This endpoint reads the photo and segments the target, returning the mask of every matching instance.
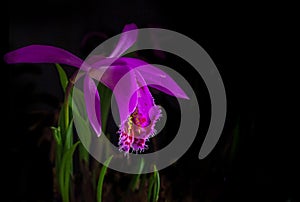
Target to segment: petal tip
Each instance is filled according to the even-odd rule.
[[[185,93],[181,98],[188,100],[190,100],[190,99]]]
[[[15,56],[14,52],[15,53],[16,52],[12,51],[7,53],[3,56],[3,58],[4,62],[8,64],[12,64],[16,62],[15,59],[16,61]]]
[[[137,24],[131,23],[130,24],[126,24],[123,30],[123,32],[129,31],[133,30],[138,29],[136,25]]]

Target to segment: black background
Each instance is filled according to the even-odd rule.
[[[86,33],[95,31],[104,32],[109,36],[119,34],[125,24],[135,22],[139,28],[155,26],[173,30],[188,36],[200,44],[212,58],[221,73],[225,85],[228,98],[228,114],[224,131],[219,143],[213,152],[204,160],[197,160],[197,156],[203,137],[199,137],[185,156],[179,162],[179,167],[163,170],[162,173],[171,173],[175,179],[172,185],[177,192],[179,198],[190,196],[196,200],[220,201],[298,201],[297,184],[299,189],[298,171],[295,164],[299,158],[296,154],[297,142],[293,140],[296,134],[291,128],[293,121],[285,112],[291,110],[291,95],[286,87],[294,85],[292,67],[287,60],[282,59],[289,49],[282,46],[289,41],[289,27],[292,11],[282,5],[242,4],[195,4],[184,2],[177,2],[162,3],[158,1],[114,1],[110,2],[93,0],[85,1],[37,1],[10,1],[7,6],[8,13],[3,24],[6,30],[1,51],[1,55],[7,52],[27,45],[40,43],[65,48],[76,55],[83,56],[85,51],[79,45]],[[4,175],[8,201],[36,201],[40,199],[46,200],[51,198],[51,172],[48,160],[48,145],[36,146],[40,134],[28,132],[28,127],[38,118],[27,115],[29,111],[36,108],[44,109],[43,103],[55,109],[62,98],[61,92],[57,93],[58,85],[54,70],[47,68],[7,65],[2,60],[3,80],[2,88],[5,114],[4,119],[9,122],[2,127],[3,151],[2,167],[5,168]],[[238,150],[233,162],[228,162],[221,154],[229,139],[235,123],[240,120],[240,140]],[[48,94],[40,97],[35,95],[36,91]],[[52,120],[44,120],[43,125],[50,124]],[[32,106],[33,101],[38,101],[37,106]]]

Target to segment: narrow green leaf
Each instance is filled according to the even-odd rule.
[[[51,127],[52,131],[53,134],[56,142],[55,149],[55,164],[56,174],[57,176],[56,175],[57,179],[59,174],[59,169],[61,162],[63,146],[62,144],[61,135],[60,127],[56,128],[57,127]]]
[[[62,143],[60,131],[60,130],[59,126],[58,128],[54,127],[51,127],[52,132],[54,136],[55,140],[58,145],[61,145]]]
[[[58,125],[60,128],[61,132],[61,136],[62,144],[65,144],[66,137],[68,128],[69,128],[69,119],[70,115],[69,108],[69,101],[67,100],[65,100],[60,110],[59,118],[58,121]]]
[[[159,197],[160,187],[160,178],[159,173],[156,167],[156,165],[154,165],[154,174],[155,178],[156,182],[155,180],[154,195],[154,201],[158,201]]]
[[[104,177],[106,173],[107,169],[108,166],[113,157],[113,155],[111,155],[104,163],[104,164],[100,172],[97,188],[97,201],[100,202],[102,201],[102,192]]]
[[[73,158],[73,154],[77,146],[80,142],[80,140],[73,145],[72,144],[71,148],[66,151],[63,155],[61,163],[59,170],[59,181],[60,189],[62,197],[63,202],[69,202],[69,194],[70,176],[72,173]]]
[[[70,123],[66,132],[66,137],[64,146],[64,150],[66,150],[70,149],[71,145],[73,145],[73,118]]]
[[[76,121],[76,123],[78,122],[79,124],[76,124],[76,129],[77,133],[81,140],[82,144],[82,145],[79,146],[79,155],[80,161],[83,160],[87,162],[88,162],[89,156],[89,154],[85,147],[90,147],[92,135],[89,125],[89,124],[86,119],[85,121],[79,113],[80,112],[76,109],[77,107],[75,103],[74,102],[72,106],[73,108],[73,117]]]
[[[58,121],[58,127],[60,128],[61,138],[62,144],[64,144],[65,140],[66,131],[66,127],[67,127],[65,123],[66,123],[65,120],[66,116],[65,118],[65,109],[64,105],[63,105],[60,110]]]
[[[71,98],[70,100],[73,100],[70,103],[70,105],[72,108],[73,113],[77,113],[79,115],[86,118],[84,119],[87,120],[86,107],[85,105],[84,94],[82,91],[75,87],[72,89]],[[73,96],[73,94],[76,94],[76,96]]]
[[[98,90],[100,95],[101,101],[101,116],[102,130],[104,134],[106,134],[106,130],[107,120],[110,110],[111,102],[112,92],[109,88],[104,85],[100,83],[98,85]]]
[[[72,114],[75,121],[77,134],[80,138],[82,143],[83,144],[79,146],[79,157],[80,161],[84,160],[87,163],[89,163],[89,154],[86,148],[89,148],[91,144],[92,135],[93,135],[89,124],[89,120],[87,118],[84,96],[83,92],[79,89],[75,87],[74,86],[72,93],[76,93],[76,97],[71,94],[72,96],[72,105],[70,105],[72,108]]]
[[[151,202],[151,200],[153,197],[152,198],[153,194],[153,186],[155,182],[154,176],[152,175],[149,180],[148,195],[147,196],[148,202]]]
[[[160,180],[159,173],[155,165],[154,166],[154,172],[152,176],[150,177],[149,182],[148,192],[148,196],[147,198],[149,202],[154,202],[158,201],[160,188]]]
[[[66,91],[66,88],[68,84],[68,78],[64,70],[59,64],[55,64],[58,71],[61,85],[64,92]]]
[[[155,180],[155,177],[154,180],[153,189],[152,202],[156,202],[157,201],[156,198],[156,193],[155,193],[157,189],[157,184]]]
[[[143,170],[144,166],[145,163],[143,157],[141,160],[139,169],[138,174],[134,175],[132,182],[131,180],[131,184],[130,186],[132,191],[135,191],[133,190],[138,189],[139,184],[140,180],[140,176]]]

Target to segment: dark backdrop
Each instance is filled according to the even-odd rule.
[[[9,1],[6,7],[8,13],[5,17],[3,24],[5,28],[1,54],[31,44],[45,44],[64,48],[79,56],[83,56],[102,40],[98,38],[92,39],[84,48],[80,45],[84,36],[91,32],[103,32],[109,37],[120,33],[125,24],[135,22],[139,28],[155,26],[173,30],[186,35],[196,41],[207,51],[220,71],[225,85],[228,98],[228,113],[224,133],[214,151],[204,160],[196,160],[203,138],[200,134],[191,148],[178,163],[176,167],[167,168],[161,172],[173,180],[171,185],[180,199],[189,197],[203,201],[297,201],[297,195],[295,183],[299,183],[296,166],[295,143],[289,139],[295,135],[287,127],[280,131],[287,118],[281,112],[287,110],[286,105],[281,106],[278,101],[290,98],[280,84],[286,80],[283,75],[286,71],[278,71],[273,64],[279,62],[280,56],[276,50],[279,26],[283,25],[279,5],[246,4],[240,5],[194,3],[172,1],[165,3],[158,1],[101,1],[91,0],[37,1],[33,0],[25,1]],[[48,114],[44,111],[57,109],[62,98],[55,69],[45,65],[5,65],[2,60],[3,101],[6,121],[1,133],[3,140],[3,157],[1,165],[5,170],[5,185],[9,201],[25,201],[50,200],[52,192],[51,183],[51,166],[49,160],[49,144],[39,141],[43,129],[38,127],[33,130],[29,130],[38,120],[42,127],[53,124],[53,114]],[[227,147],[232,147],[232,134],[238,122],[239,126],[239,138],[237,150],[232,160],[223,154]],[[191,79],[191,83],[196,79],[189,70],[180,70]],[[194,89],[203,92],[205,88],[201,83]],[[32,112],[37,109],[44,113],[36,115]],[[205,117],[203,127],[208,126]],[[203,112],[209,114],[206,108]],[[72,68],[65,67],[71,72]]]

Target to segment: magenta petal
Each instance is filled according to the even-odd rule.
[[[81,59],[69,52],[63,49],[51,46],[41,45],[30,45],[10,52],[5,55],[4,58],[5,62],[10,64],[21,63],[55,63],[64,64],[72,66],[77,67],[79,68],[83,62],[82,59]]]
[[[128,117],[134,110],[137,104],[137,94],[134,92],[138,89],[137,87],[137,83],[136,79],[135,72],[130,70],[127,66],[112,66],[108,67],[93,68],[89,71],[89,75],[96,80],[101,82],[113,91],[119,110],[121,121],[123,121],[128,118]]]
[[[91,77],[102,83],[112,90],[113,90],[116,85],[123,76],[131,70],[126,66],[111,66],[109,67],[103,67],[90,69],[89,74]]]
[[[106,66],[111,64],[113,61],[113,60],[107,61],[107,58],[102,55],[93,55],[91,56],[90,56],[84,61],[88,64],[97,68],[98,67],[100,67],[106,65]],[[108,62],[112,61],[111,63]]]
[[[119,110],[120,119],[121,123],[128,119],[128,118],[133,112],[137,105],[137,97],[136,90],[138,89],[134,71],[128,71],[127,74],[120,79],[118,81],[115,85],[114,90],[113,88],[113,93],[115,97]],[[120,67],[116,67],[114,68],[109,68],[110,73],[109,74],[113,72],[119,72]],[[117,74],[113,74],[111,75],[115,75]],[[106,79],[109,77],[105,78]]]
[[[123,77],[124,79],[120,80],[120,85],[117,85],[113,92],[118,106],[120,119],[121,123],[120,124],[127,120],[128,118],[133,112],[137,105],[137,95],[135,92],[137,88],[137,86],[135,80],[133,79],[134,75],[132,73],[131,75]]]
[[[84,96],[86,107],[87,115],[89,120],[92,127],[96,133],[98,137],[101,135],[101,128],[100,101],[100,97],[96,86],[93,80],[87,75],[86,75],[84,79]]]
[[[111,53],[109,57],[112,58],[118,58],[134,44],[137,38],[138,31],[136,25],[134,24],[129,24],[125,26],[118,42],[112,53]]]
[[[151,94],[151,93],[148,88],[147,84],[144,79],[140,72],[136,72],[136,77],[138,84],[139,89],[137,91],[138,95],[139,93],[138,100],[138,104],[139,112],[145,115],[146,116],[148,116],[149,111],[154,105],[154,100]]]
[[[150,86],[170,95],[180,98],[189,99],[187,95],[185,93],[171,77],[166,73],[160,69],[139,59],[123,57],[119,59],[119,61],[123,61],[125,63],[131,68],[137,68],[137,71],[140,72],[143,78],[146,82]]]
[[[133,23],[125,25],[125,27],[124,27],[122,32],[125,32],[133,30],[138,29],[136,25]]]

